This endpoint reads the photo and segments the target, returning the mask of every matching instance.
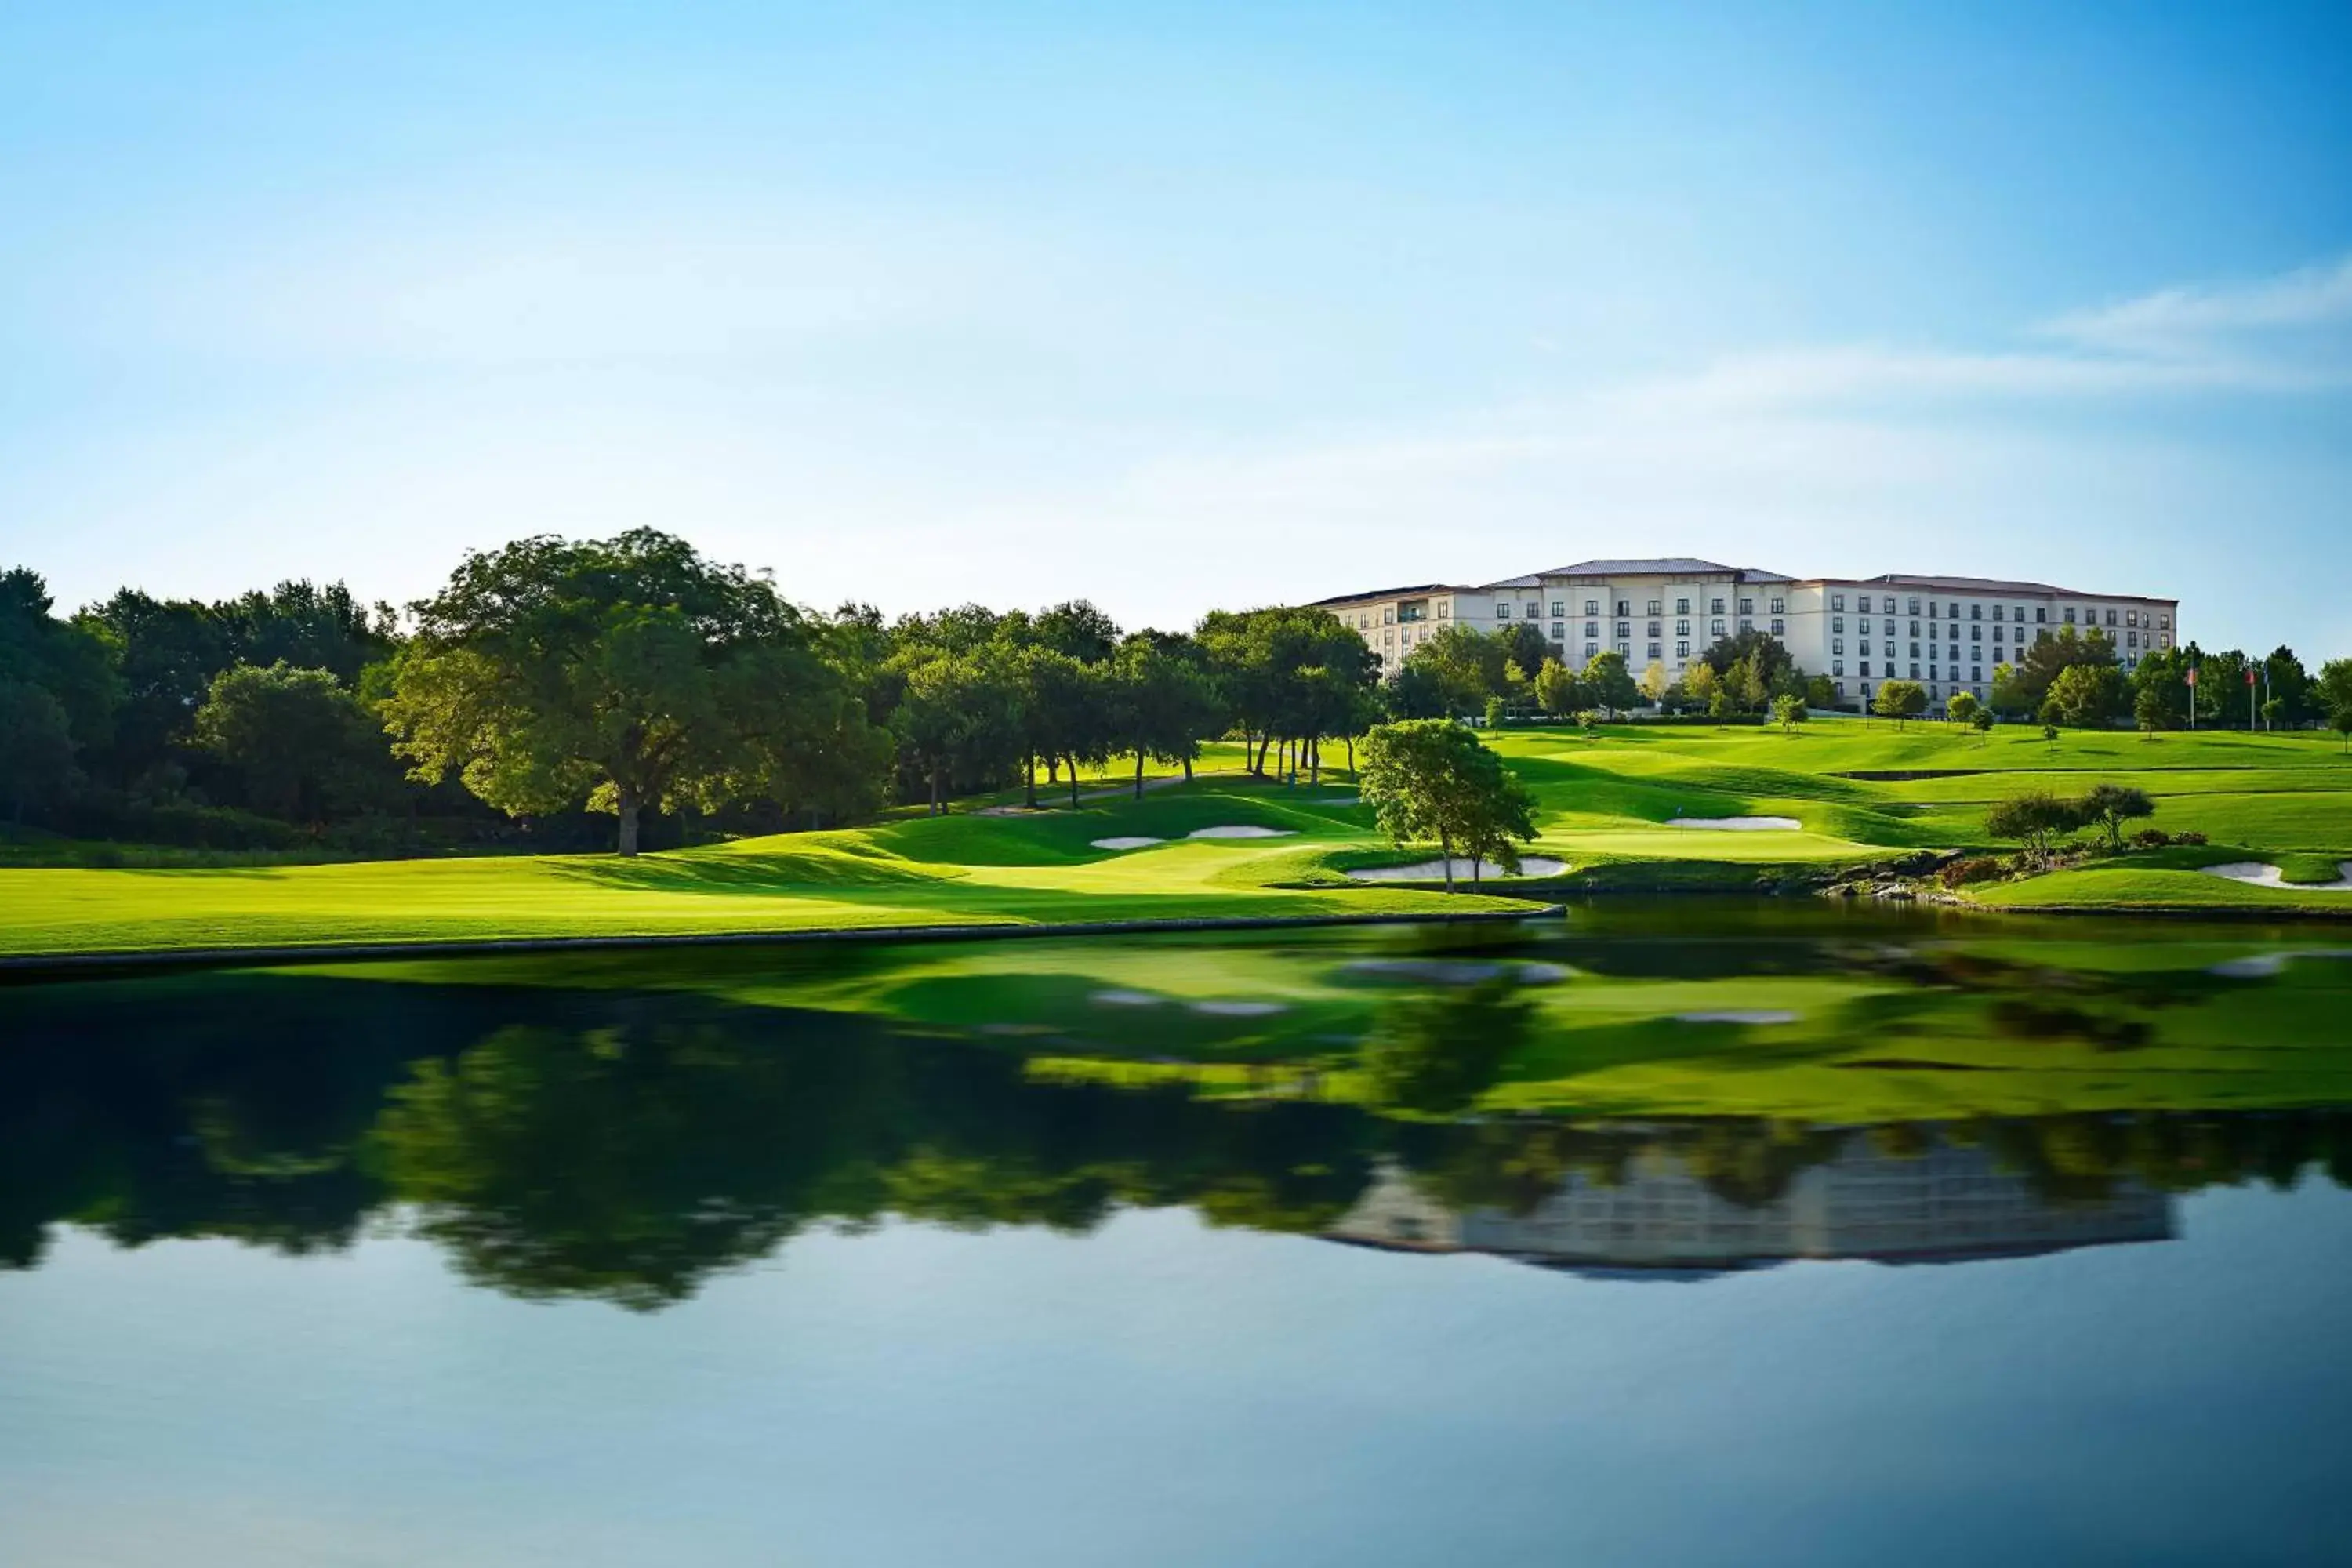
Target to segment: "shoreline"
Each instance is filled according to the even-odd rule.
[[[691,947],[1069,938],[1184,932],[1421,924],[1442,925],[1502,923],[1566,918],[1567,905],[1552,903],[1522,910],[1463,911],[1458,913],[1365,913],[1179,918],[1075,922],[981,923],[530,938],[478,938],[215,948],[97,950],[70,952],[0,955],[0,983],[93,977],[170,970]]]

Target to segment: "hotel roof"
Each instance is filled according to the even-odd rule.
[[[1873,578],[1853,580],[1859,587],[1870,585],[1927,588],[1974,594],[2008,594],[2083,599],[2131,600],[2157,604],[2175,604],[2175,600],[2116,594],[2088,594],[2077,590],[2032,581],[1990,579],[1948,575],[1884,574]]]
[[[1783,574],[1753,568],[1736,567],[1687,557],[1667,558],[1598,559],[1553,569],[1536,574],[1544,578],[1566,577],[1682,576],[1713,574],[1728,574],[1741,581],[1771,582],[1795,581]]]

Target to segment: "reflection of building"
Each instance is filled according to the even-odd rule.
[[[1354,1209],[1326,1235],[1334,1239],[1411,1250],[1486,1252],[1556,1268],[1710,1271],[1769,1265],[1794,1258],[1863,1258],[1888,1262],[1927,1262],[2032,1254],[2107,1243],[2163,1240],[2173,1235],[2171,1203],[2165,1194],[2121,1180],[2105,1200],[2055,1204],[2037,1196],[2021,1177],[2000,1172],[1986,1150],[1939,1145],[1909,1159],[1882,1154],[1854,1137],[1834,1160],[1801,1171],[1779,1198],[1751,1207],[1713,1194],[1675,1155],[1651,1152],[1633,1163],[1617,1186],[1603,1186],[1578,1174],[1524,1217],[1497,1209],[1451,1210],[1423,1195],[1400,1168],[1388,1167]]]

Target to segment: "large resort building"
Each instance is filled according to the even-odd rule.
[[[1866,703],[1878,685],[1892,678],[1918,681],[1937,707],[1964,689],[1985,699],[1996,667],[2015,660],[2029,643],[2074,626],[2079,634],[2095,626],[2112,641],[2126,670],[2147,652],[2176,646],[2178,600],[2086,593],[2040,583],[1953,576],[1892,574],[1863,579],[1801,578],[1687,558],[1595,560],[1486,584],[1426,584],[1326,599],[1318,604],[1361,633],[1388,672],[1395,670],[1420,642],[1449,624],[1492,633],[1519,624],[1536,625],[1563,662],[1576,668],[1605,650],[1621,654],[1637,679],[1654,661],[1678,680],[1717,638],[1753,629],[1777,637],[1806,674],[1826,676],[1840,700]]]

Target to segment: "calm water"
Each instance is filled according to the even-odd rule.
[[[2352,962],[2325,929],[1991,923],[1800,906],[1685,905],[1581,910],[1559,931],[944,947],[267,971],[0,991],[0,1554],[11,1563],[1261,1563],[1926,1562],[2300,1563],[2344,1559],[2352,1542]]]

